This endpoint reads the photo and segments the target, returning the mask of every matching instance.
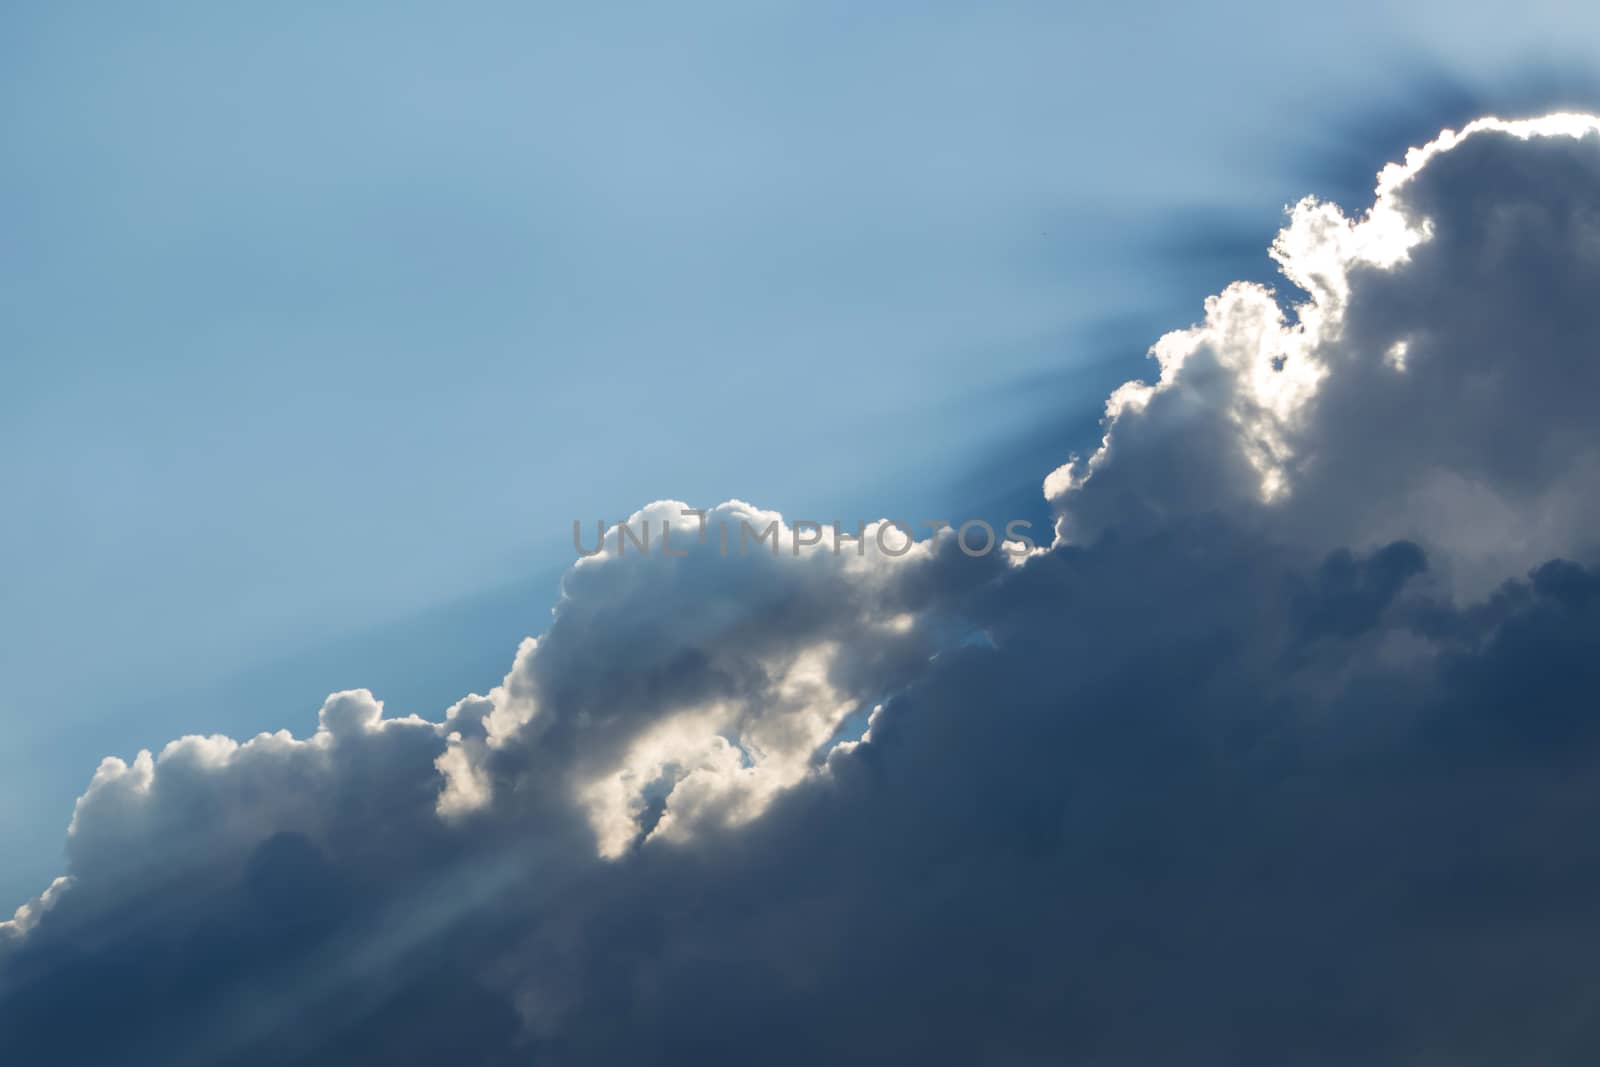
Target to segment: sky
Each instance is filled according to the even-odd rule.
[[[34,902],[22,972],[94,988],[119,962],[81,973],[51,962],[84,922],[117,922],[139,887],[159,888],[197,856],[240,867],[251,900],[343,900],[290,933],[297,968],[353,938],[348,901],[382,881],[394,926],[428,933],[355,959],[443,961],[508,1003],[480,1062],[532,1040],[551,1059],[631,1053],[593,1028],[620,987],[694,972],[721,996],[729,973],[695,961],[700,938],[754,946],[796,916],[872,924],[909,975],[941,911],[885,929],[874,893],[787,900],[752,874],[784,826],[878,888],[927,872],[935,846],[876,878],[867,846],[828,835],[863,810],[899,827],[903,794],[860,779],[880,756],[915,796],[964,776],[945,735],[890,713],[823,763],[843,786],[817,786],[815,748],[895,699],[944,723],[958,697],[1015,709],[1009,736],[1063,744],[1042,662],[1087,657],[1098,639],[1062,621],[1061,587],[1120,640],[1140,631],[1129,604],[1174,616],[1148,640],[1168,668],[1130,703],[1171,701],[1209,628],[1246,637],[1277,621],[1307,646],[1281,649],[1279,700],[1311,686],[1319,711],[1359,704],[1357,683],[1426,720],[1499,656],[1530,671],[1515,639],[1560,624],[1575,648],[1587,632],[1586,468],[1560,466],[1589,413],[1534,390],[1491,412],[1446,376],[1415,375],[1448,418],[1407,428],[1355,352],[1313,354],[1341,389],[1313,387],[1314,416],[1218,357],[1226,389],[1167,357],[1160,367],[1200,411],[1237,413],[1173,450],[1165,399],[1125,424],[1097,482],[1051,471],[1098,446],[1108,392],[1154,370],[1144,353],[1167,330],[1256,322],[1261,305],[1203,305],[1235,279],[1308,295],[1360,337],[1427,348],[1462,290],[1448,259],[1373,282],[1371,252],[1312,248],[1286,278],[1265,252],[1303,194],[1366,210],[1378,167],[1477,115],[1600,106],[1581,56],[1600,26],[1561,5],[1525,5],[1514,25],[1460,6],[1351,6],[1316,21],[1284,5],[1138,6],[1082,14],[1058,5],[703,4],[582,11],[526,5],[286,5],[256,13],[191,3],[132,7],[14,5],[0,21],[0,728],[0,891],[21,905],[70,872],[63,911]],[[658,500],[741,501],[795,518],[1022,516],[1062,531],[1059,548],[1011,574],[933,547],[909,569],[837,574],[825,562],[721,572],[709,560],[637,574],[609,559],[572,570],[571,522],[621,519]],[[1163,833],[1147,804],[1090,775],[1061,835],[1111,854]],[[704,863],[728,875],[721,913],[777,896],[742,928],[670,923],[695,877],[673,853],[758,827]],[[1508,283],[1503,353],[1588,335],[1566,285],[1528,294]],[[1500,172],[1498,156],[1408,194],[1443,217],[1548,166],[1558,192],[1575,164],[1546,153]],[[1274,545],[1240,587],[1262,592],[1259,616],[1213,620],[1192,599],[1233,579],[1165,548],[1172,537],[1213,545],[1215,561]],[[500,901],[529,875],[482,859],[519,833],[542,840],[555,875],[536,923]],[[1112,577],[1171,556],[1177,608],[1112,595],[1075,562],[1079,545]],[[158,774],[136,756],[184,735],[308,734],[322,723],[323,748],[180,749]],[[1180,871],[1151,898],[1194,890],[1204,871],[1150,843],[1147,857],[1084,890],[1099,907],[1150,862]],[[1527,278],[1582,277],[1583,255],[1530,223]],[[695,1013],[663,992],[635,1028],[687,1056]],[[1462,472],[1461,480],[1361,481],[1382,447]],[[350,821],[248,801],[285,773]],[[993,907],[1003,883],[988,867],[975,885],[951,875],[949,906],[969,921]],[[1180,760],[1194,739],[1150,711],[1152,741],[1194,787],[1215,769]],[[412,858],[349,848],[396,795],[390,833],[422,842]],[[655,940],[631,931],[607,903],[655,893],[668,913]],[[1502,443],[1540,416],[1554,428],[1492,463],[1463,427],[1469,415]],[[792,982],[851,969],[770,936]],[[1392,727],[1360,719],[1348,734],[1295,736],[1283,744],[1357,751]],[[1211,649],[1224,664],[1204,706],[1257,683],[1260,665]],[[1262,519],[1244,485],[1271,468],[1298,501]],[[234,813],[211,830],[182,820],[187,784]],[[1438,676],[1375,672],[1430,641]],[[1021,1004],[1017,1043],[995,1062],[1027,1062],[1038,1020]],[[311,1049],[333,1048],[320,1007],[297,1004]],[[195,888],[227,931],[237,886]],[[1238,802],[1282,800],[1279,780],[1246,776]],[[822,1013],[865,1042],[883,1037],[832,1000]],[[719,627],[754,604],[780,605],[740,638]],[[196,994],[177,979],[146,1006],[151,1020]],[[1041,803],[1048,794],[995,801],[1013,830]],[[447,949],[464,899],[496,902]],[[558,800],[510,785],[543,775],[579,790]],[[1200,496],[1228,516],[1226,531],[1194,533]],[[260,946],[223,939],[244,985]],[[1071,698],[1102,702],[1128,680],[1105,674]],[[1288,734],[1245,713],[1221,737]],[[1352,293],[1325,284],[1312,252],[1335,257]],[[453,838],[454,817],[482,809],[490,829]],[[581,949],[593,942],[622,946],[615,973]],[[533,946],[512,962],[475,950],[498,940]],[[551,991],[564,967],[594,978],[569,995]],[[126,857],[132,842],[167,864],[159,877]],[[951,825],[976,836],[985,820],[958,803]],[[1537,794],[1526,813],[1566,814],[1563,797]],[[1293,793],[1338,841],[1338,816]],[[895,1011],[957,995],[954,987],[920,991]],[[1404,965],[1435,975],[1444,958],[1418,950]],[[1123,950],[1108,988],[1143,973]],[[1134,742],[1082,726],[1115,757]],[[389,1025],[397,1008],[378,991],[370,1019]],[[1431,601],[1385,614],[1424,581]],[[1462,208],[1461,247],[1487,241]],[[1132,845],[1100,841],[1104,826],[1130,827]],[[1210,951],[1187,929],[1159,941]],[[215,1033],[182,1052],[206,1063]],[[1063,951],[1084,931],[1050,926]]]
[[[538,6],[283,5],[259,14],[177,2],[139,10],[92,4],[12,5],[0,46],[3,242],[0,258],[0,492],[7,518],[0,526],[0,711],[16,739],[0,755],[0,885],[16,897],[58,865],[60,833],[93,762],[187,731],[272,729],[337,686],[368,684],[418,713],[495,678],[499,656],[543,620],[575,519],[617,518],[662,495],[708,502],[734,498],[847,520],[962,505],[1039,516],[1033,454],[1090,445],[1101,396],[1139,362],[1152,336],[1194,320],[1199,298],[1236,277],[1260,277],[1284,205],[1311,191],[1361,197],[1388,155],[1499,102],[1522,109],[1592,97],[1579,67],[1549,57],[1579,50],[1567,11],[1527,6],[1510,32],[1452,7],[1450,19],[1358,7],[1311,32],[1283,5],[1236,6],[1224,15],[1177,4],[1078,15],[1054,5],[898,7],[863,15],[852,5],[708,4],[589,13]]]

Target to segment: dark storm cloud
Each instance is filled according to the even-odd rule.
[[[1099,451],[1052,474],[1046,484],[1062,538],[1021,563],[963,556],[946,536],[895,560],[870,550],[721,556],[711,544],[680,558],[602,555],[573,568],[547,633],[524,643],[502,687],[457,703],[440,722],[388,718],[364,690],[330,696],[313,737],[183,738],[158,755],[103,763],[74,816],[68,875],[0,933],[0,1050],[20,1062],[149,1064],[418,1063],[1589,1064],[1600,1041],[1591,946],[1600,934],[1600,572],[1594,565],[1596,271],[1600,269],[1600,131],[1584,120],[1530,127],[1486,124],[1385,175],[1374,210],[1354,220],[1315,202],[1298,206],[1274,253],[1307,304],[1290,309],[1260,286],[1238,285],[1208,304],[1205,322],[1159,342],[1157,381],[1116,390]],[[630,521],[675,524],[690,545],[694,523],[661,502]],[[713,518],[776,519],[733,501]]]

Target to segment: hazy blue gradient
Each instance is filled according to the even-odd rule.
[[[1588,80],[1532,48],[1557,39],[1581,56],[1600,35],[1567,4],[1520,4],[1515,24],[1455,6],[1346,5],[1311,19],[1289,4],[1125,5],[1076,16],[1067,5],[744,3],[585,8],[512,4],[11,4],[0,17],[0,719],[0,897],[21,901],[58,872],[61,831],[97,759],[190,732],[305,729],[328,689],[367,684],[401,710],[424,710],[495,681],[519,635],[543,628],[573,518],[616,517],[661,496],[710,503],[735,496],[815,519],[934,514],[952,501],[991,500],[996,511],[1033,507],[1042,473],[1090,435],[1107,384],[1132,374],[1153,337],[1198,315],[1201,298],[1234,277],[1265,277],[1277,206],[1312,191],[1364,199],[1374,167],[1407,144],[1478,111],[1593,101]]]

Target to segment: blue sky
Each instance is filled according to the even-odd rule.
[[[1562,5],[1521,5],[1514,25],[1453,6],[1348,5],[1313,21],[1289,5],[1135,5],[1088,21],[1063,5],[676,5],[632,10],[352,3],[336,5],[12,5],[0,19],[0,677],[0,894],[23,900],[58,868],[61,832],[96,760],[187,733],[300,727],[330,688],[368,684],[401,710],[433,713],[456,694],[494,684],[520,636],[543,628],[573,518],[617,517],[662,496],[709,504],[734,496],[816,518],[935,513],[981,486],[998,502],[1038,485],[1037,444],[1088,443],[1107,382],[1126,376],[1156,334],[1196,318],[1200,299],[1231,278],[1261,275],[1281,206],[1306,192],[1358,193],[1385,157],[1476,107],[1567,102],[1580,80],[1548,73],[1548,41],[1581,54],[1587,32]]]

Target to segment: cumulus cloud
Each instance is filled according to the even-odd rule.
[[[1259,285],[1238,284],[1208,302],[1203,324],[1164,337],[1152,351],[1160,367],[1156,382],[1125,385],[1108,404],[1109,434],[1097,455],[1054,471],[1045,491],[1061,505],[1063,538],[1093,538],[1108,526],[1164,520],[1174,514],[1224,508],[1236,521],[1261,523],[1278,539],[1325,548],[1407,537],[1424,544],[1467,594],[1478,595],[1544,559],[1594,549],[1596,451],[1589,400],[1595,393],[1600,320],[1582,310],[1600,278],[1593,168],[1595,122],[1583,116],[1559,115],[1531,121],[1482,120],[1414,152],[1381,174],[1375,204],[1357,219],[1311,198],[1295,206],[1271,253],[1303,298],[1285,311],[1276,295]]]
[[[213,1063],[1188,1063],[1419,1064],[1588,1063],[1599,1042],[1586,942],[1599,933],[1600,851],[1589,828],[1600,783],[1600,570],[1595,570],[1600,251],[1600,122],[1562,115],[1532,122],[1481,121],[1384,171],[1367,212],[1302,201],[1272,247],[1285,289],[1239,284],[1207,302],[1203,321],[1154,345],[1155,377],[1112,394],[1101,449],[1048,475],[1057,541],[1020,564],[963,554],[948,531],[901,556],[824,541],[796,549],[781,516],[734,501],[697,516],[675,501],[649,505],[627,523],[657,541],[648,557],[618,534],[569,571],[547,632],[523,642],[501,686],[457,702],[438,721],[389,717],[365,690],[330,696],[310,737],[190,738],[98,768],[72,819],[67,874],[0,928],[0,1050],[20,1062]],[[779,524],[781,550],[724,554],[702,526]]]

